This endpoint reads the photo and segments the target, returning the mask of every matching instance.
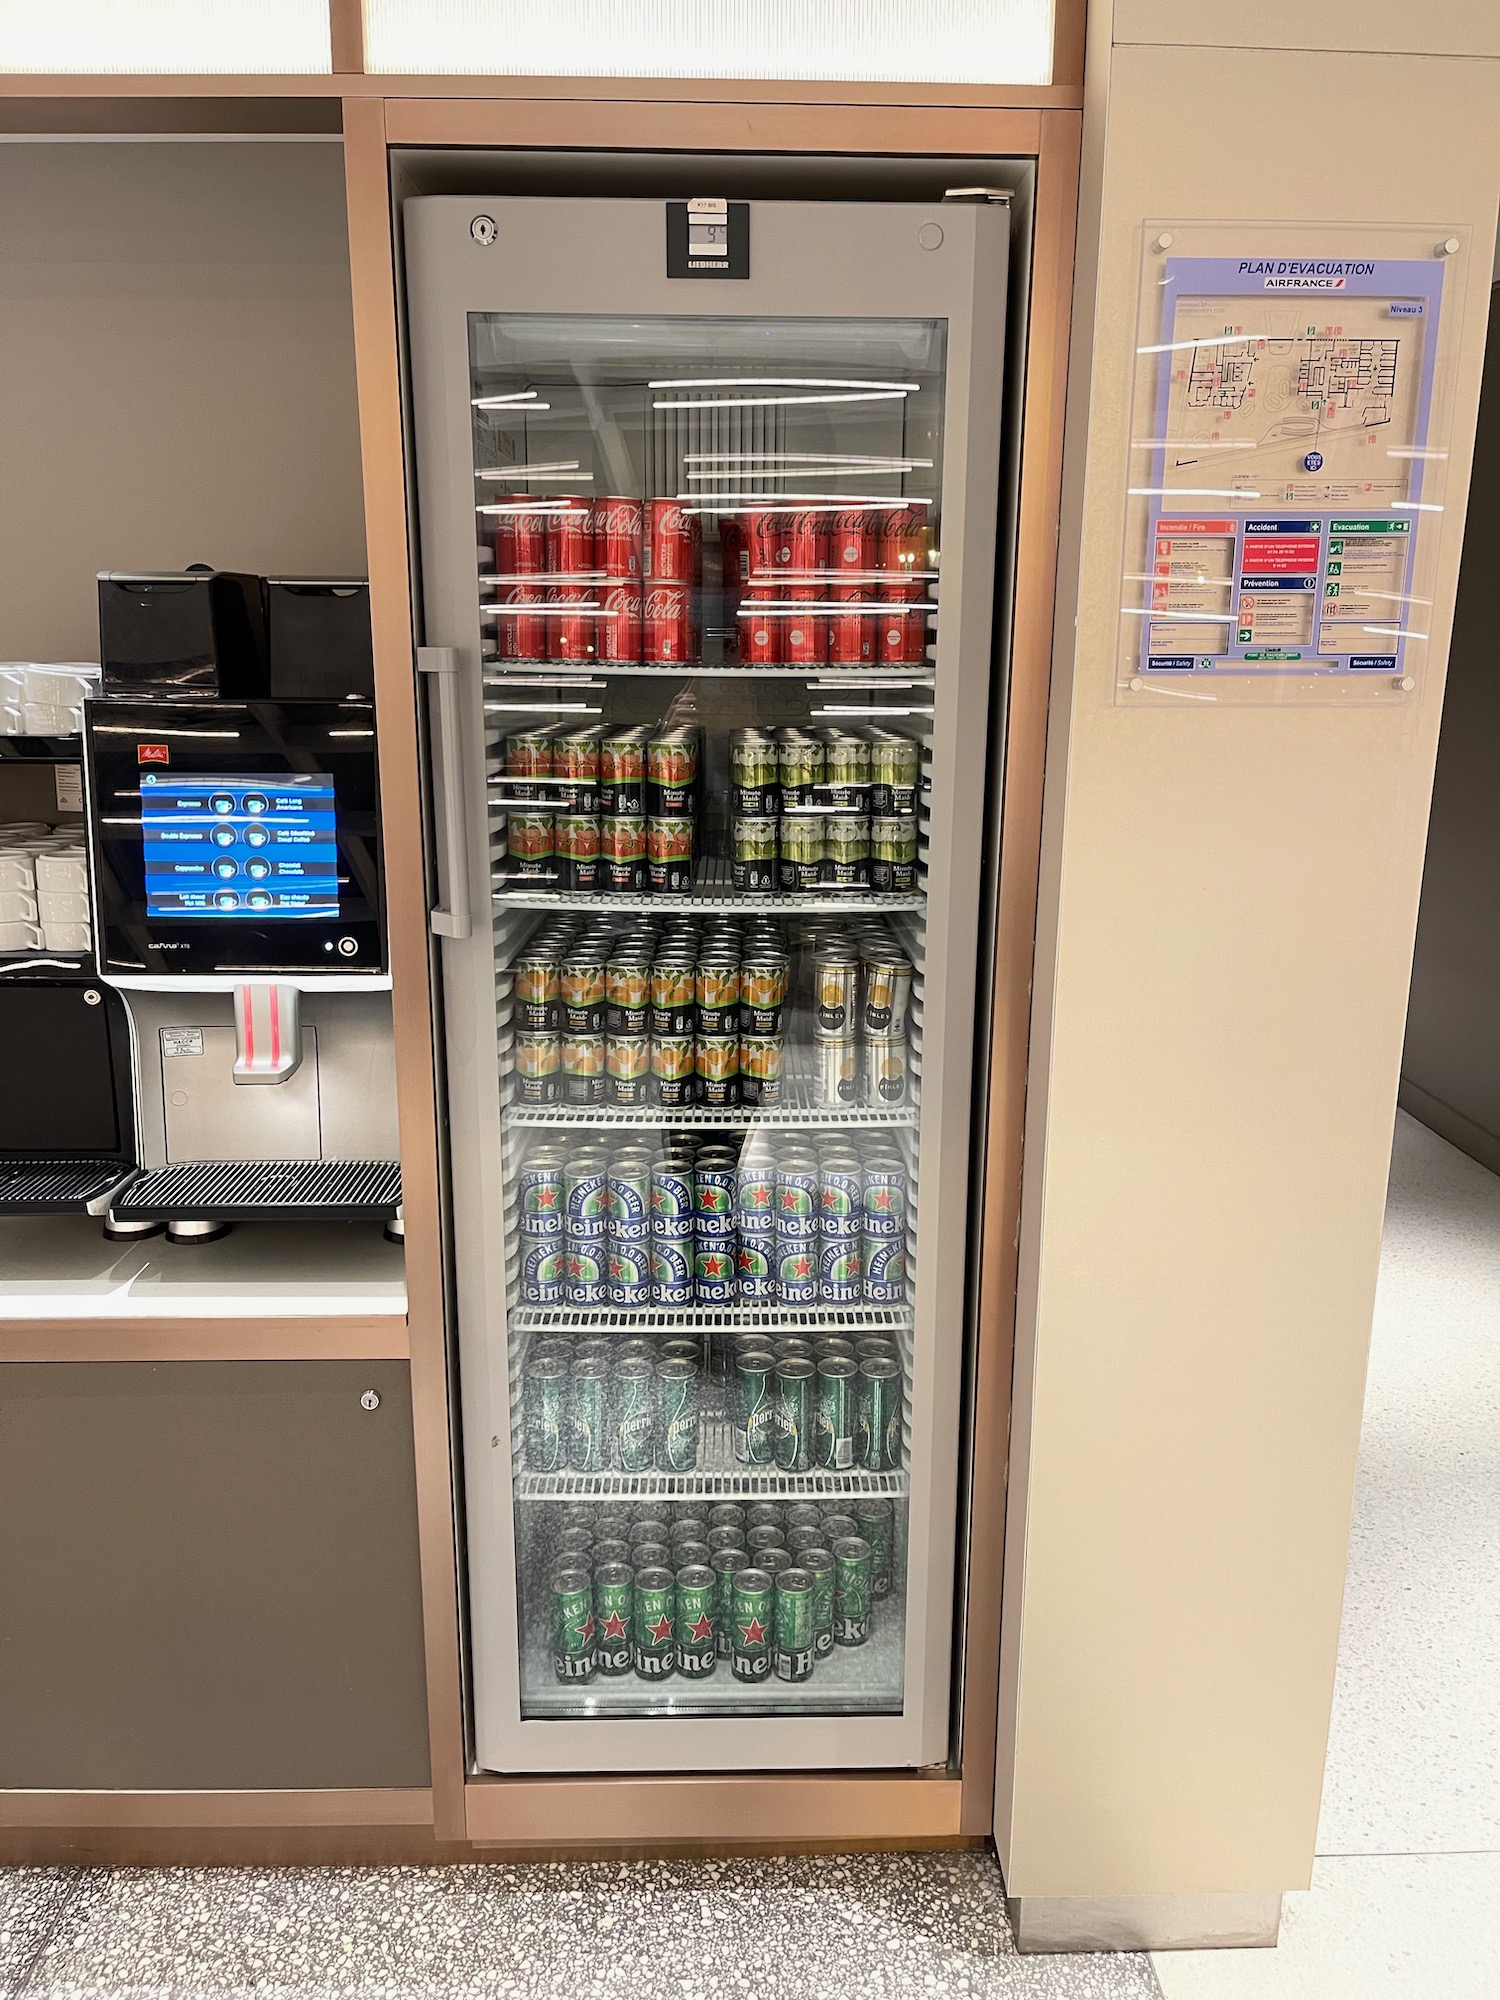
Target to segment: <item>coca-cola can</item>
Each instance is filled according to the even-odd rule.
[[[863,581],[877,566],[879,536],[868,508],[839,510],[829,517],[828,567],[832,572],[859,576]]]
[[[514,558],[515,540],[514,515],[502,514],[494,519],[493,538],[494,566],[496,574],[503,577],[515,574],[515,562]]]
[[[690,510],[690,504],[669,498],[657,498],[644,502],[642,540],[643,574],[648,583],[671,583],[697,585],[701,580],[702,537],[700,518]]]
[[[868,664],[875,658],[875,625],[873,616],[867,612],[835,612],[828,615],[828,663],[841,666]],[[869,603],[873,601],[873,586],[867,580],[857,584],[833,583],[829,596],[837,603]]]
[[[594,569],[593,506],[588,497],[576,495],[559,495],[549,512],[546,542],[547,568],[550,574],[583,583],[588,581]]]
[[[884,665],[925,665],[928,639],[927,612],[923,605],[927,597],[927,584],[923,582],[903,583],[881,581],[877,593],[882,609],[875,614],[877,660]],[[897,611],[896,605],[914,607]]]
[[[599,496],[594,503],[594,565],[608,579],[640,578],[642,571],[643,506],[640,500],[626,496]]]
[[[547,618],[548,658],[560,662],[589,662],[594,656],[595,613],[591,608],[597,602],[587,585],[569,584],[556,587],[550,593],[552,604],[557,607]]]
[[[546,605],[548,593],[538,585],[523,583],[500,584],[495,591],[497,648],[499,658],[524,662],[540,661],[548,659],[549,621]]]
[[[598,586],[601,609],[597,621],[596,656],[600,661],[622,664],[640,663],[642,648],[642,587],[638,577],[623,581],[607,580]]]
[[[761,588],[745,596],[741,601],[737,621],[740,632],[739,657],[748,664],[773,665],[782,664],[782,620],[779,615],[779,603],[769,590]]]
[[[719,532],[722,558],[722,571],[725,588],[736,587],[749,580],[749,544],[745,524],[738,516],[727,515],[720,518]]]
[[[503,559],[497,542],[497,569],[501,575],[527,576],[540,575],[548,569],[548,514],[543,508],[526,506],[507,517],[499,517],[508,523],[509,551]]]
[[[882,518],[880,529],[879,566],[882,570],[917,575],[932,570],[932,538],[928,522],[928,508],[915,505],[906,505],[889,510]]]
[[[652,581],[645,590],[642,625],[643,657],[646,664],[697,664],[698,639],[693,610],[694,591],[689,584],[678,582],[663,583]]]
[[[818,585],[799,585],[788,588],[781,593],[787,611],[780,621],[784,628],[782,647],[785,662],[790,665],[821,665],[827,656],[828,637],[826,616],[812,609],[802,613],[791,607],[822,602],[822,588]]]

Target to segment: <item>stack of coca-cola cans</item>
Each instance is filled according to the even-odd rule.
[[[498,659],[542,663],[697,665],[701,658],[702,531],[698,515],[678,500],[606,496],[561,495],[544,500],[520,500],[496,517],[493,616]]]
[[[859,666],[926,665],[934,563],[929,508],[913,502],[875,508],[866,503],[828,512],[817,510],[751,509],[721,521],[727,620],[735,635],[730,649],[746,664]]]

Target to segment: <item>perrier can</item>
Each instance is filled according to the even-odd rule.
[[[802,1567],[781,1569],[775,1578],[775,1626],[774,1671],[777,1678],[789,1682],[801,1682],[810,1678],[813,1671],[816,1639],[814,1578]]]
[[[687,1678],[705,1678],[713,1674],[716,1663],[716,1637],[715,1604],[717,1592],[717,1579],[713,1568],[697,1564],[678,1569],[676,1576],[676,1622],[677,1670]]]
[[[633,1571],[622,1562],[603,1565],[594,1570],[594,1611],[599,1672],[606,1676],[619,1676],[630,1672],[633,1662]]]
[[[731,1616],[732,1669],[735,1679],[758,1681],[768,1678],[771,1668],[771,1646],[774,1624],[774,1588],[771,1574],[758,1568],[745,1568],[736,1573],[733,1579]]]
[[[652,1567],[637,1571],[634,1578],[634,1671],[638,1677],[649,1680],[664,1679],[672,1675],[676,1665],[675,1627],[675,1580],[669,1568]]]
[[[814,1650],[816,1658],[823,1658],[832,1653],[834,1645],[835,1588],[836,1566],[832,1553],[824,1546],[805,1546],[798,1556],[798,1567],[809,1575],[813,1582],[813,1600]]]
[[[832,1551],[835,1567],[834,1639],[838,1645],[849,1647],[862,1645],[867,1642],[873,1585],[873,1556],[869,1543],[857,1537],[844,1537],[834,1542]]]
[[[589,1572],[582,1568],[566,1568],[553,1573],[551,1588],[553,1655],[555,1676],[561,1682],[573,1684],[590,1681],[594,1676],[597,1664],[596,1627],[593,1606],[593,1584]]]

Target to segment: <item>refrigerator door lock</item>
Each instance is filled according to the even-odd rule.
[[[495,243],[498,232],[494,218],[486,214],[481,214],[474,217],[470,224],[470,234],[473,240],[482,247],[490,247]]]

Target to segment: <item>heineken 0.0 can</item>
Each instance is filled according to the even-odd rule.
[[[775,1301],[778,1287],[776,1271],[776,1243],[774,1232],[756,1233],[742,1230],[735,1251],[736,1281],[736,1297],[740,1304],[771,1303]]]
[[[706,1678],[713,1674],[716,1663],[716,1611],[717,1580],[714,1568],[695,1562],[678,1569],[676,1576],[676,1635],[678,1672],[688,1678]]]
[[[861,1242],[858,1234],[848,1237],[825,1235],[819,1243],[819,1300],[825,1304],[855,1304],[861,1301],[863,1294]]]
[[[817,1658],[828,1657],[834,1646],[835,1586],[836,1568],[833,1556],[825,1545],[805,1545],[797,1554],[798,1566],[813,1579],[814,1652]]]
[[[872,1234],[867,1224],[863,1237],[865,1303],[875,1305],[896,1305],[905,1303],[907,1293],[907,1276],[904,1238]]]
[[[637,1569],[634,1579],[634,1615],[633,1650],[635,1674],[641,1679],[658,1680],[672,1676],[676,1666],[675,1621],[676,1580],[668,1567],[653,1567]]]
[[[571,1306],[586,1307],[600,1306],[608,1302],[609,1292],[606,1244],[602,1242],[570,1240],[567,1247],[565,1289],[567,1301]]]
[[[857,1461],[868,1471],[885,1472],[898,1469],[902,1460],[902,1369],[897,1361],[871,1357],[859,1363]]]
[[[533,1362],[527,1366],[524,1377],[524,1424],[528,1467],[535,1472],[550,1473],[564,1470],[567,1454],[568,1364],[561,1362]]]
[[[629,1673],[633,1665],[633,1572],[625,1562],[596,1563],[593,1576],[598,1671],[603,1675],[612,1677]]]
[[[770,1675],[774,1629],[774,1588],[772,1576],[763,1569],[752,1567],[739,1570],[732,1579],[731,1610],[731,1651],[733,1675],[742,1680],[759,1682]]]
[[[609,1301],[616,1307],[637,1309],[651,1303],[651,1247],[649,1241],[620,1241],[611,1236],[608,1251]]]
[[[562,1244],[555,1240],[524,1242],[520,1288],[523,1301],[528,1305],[547,1306],[560,1304],[564,1301],[567,1259]]]
[[[698,1369],[692,1361],[673,1358],[660,1363],[657,1368],[657,1462],[661,1471],[686,1472],[697,1468],[699,1444]]]
[[[816,1303],[818,1292],[818,1249],[816,1238],[800,1241],[777,1241],[777,1281],[782,1303],[788,1305],[810,1305]]]
[[[657,1407],[654,1364],[646,1358],[629,1357],[616,1363],[614,1374],[614,1423],[615,1459],[621,1472],[638,1473],[652,1470],[655,1464]]]
[[[870,1610],[873,1592],[873,1555],[869,1544],[859,1537],[844,1537],[835,1542],[832,1551],[835,1567],[834,1637],[836,1644],[848,1647],[863,1645],[868,1639]]]
[[[814,1664],[816,1637],[814,1577],[799,1566],[779,1570],[775,1578],[775,1635],[773,1662],[775,1677],[788,1682],[800,1682],[811,1678]]]
[[[661,1306],[689,1306],[694,1302],[695,1292],[694,1274],[691,1260],[692,1240],[652,1236],[649,1247],[651,1275],[651,1303]]]
[[[736,1401],[734,1440],[736,1458],[743,1463],[766,1466],[774,1461],[776,1414],[775,1363],[769,1350],[752,1350],[739,1351],[735,1361]]]
[[[875,1598],[889,1596],[893,1586],[894,1556],[894,1505],[889,1499],[870,1497],[856,1501],[854,1508],[860,1538],[868,1543],[872,1552],[872,1591]]]
[[[551,1582],[552,1635],[554,1672],[560,1682],[576,1684],[593,1680],[597,1667],[596,1626],[593,1605],[593,1585],[589,1570],[581,1567],[568,1567],[554,1573]]]

